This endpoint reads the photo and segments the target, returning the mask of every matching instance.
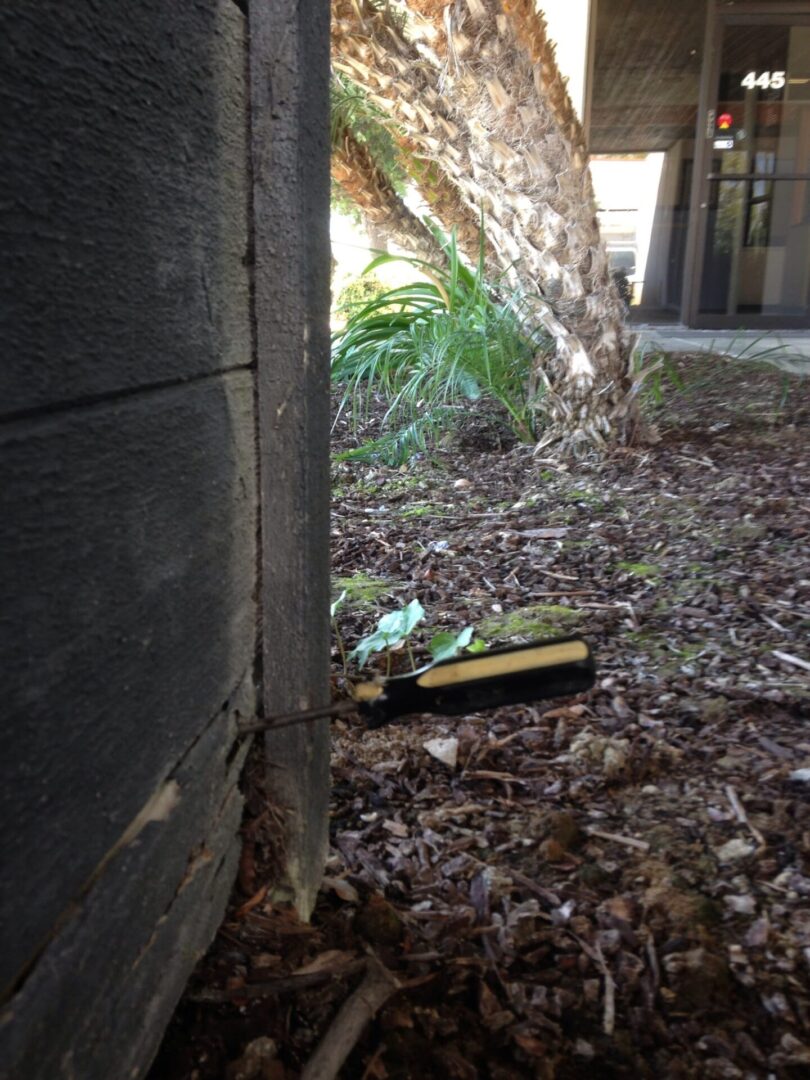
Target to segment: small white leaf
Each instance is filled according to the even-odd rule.
[[[457,738],[452,737],[450,738],[439,738],[431,740],[423,744],[423,748],[433,757],[449,767],[450,768],[455,768],[457,763],[459,742]]]
[[[359,902],[359,894],[353,885],[344,879],[326,876],[323,879],[323,887],[332,889],[339,898],[347,902],[354,903]]]

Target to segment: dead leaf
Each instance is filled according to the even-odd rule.
[[[341,899],[350,903],[358,903],[360,898],[359,894],[353,885],[344,879],[325,876],[323,879],[323,888],[330,889]]]
[[[242,918],[261,903],[266,897],[269,885],[265,884],[247,901],[237,909],[234,914],[236,918]]]
[[[452,737],[448,738],[438,738],[430,740],[422,744],[424,749],[433,757],[454,770],[457,764],[458,757],[459,739]]]

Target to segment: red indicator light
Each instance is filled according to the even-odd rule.
[[[733,117],[730,113],[724,112],[717,117],[717,128],[720,130],[727,130],[731,128],[733,124]]]

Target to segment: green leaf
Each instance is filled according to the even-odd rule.
[[[356,659],[360,668],[364,667],[372,653],[381,651],[386,648],[388,643],[384,637],[376,632],[374,632],[360,639],[357,645],[348,655],[347,659]]]
[[[404,636],[404,609],[388,613],[380,619],[377,625],[376,632],[384,638],[394,640]]]
[[[421,604],[417,599],[413,599],[402,611],[404,628],[403,632],[403,636],[407,637],[419,622],[424,618],[425,612]]]
[[[480,638],[475,641],[466,648],[467,653],[477,654],[485,651],[487,647],[485,642]]]
[[[472,626],[467,626],[457,634],[447,631],[443,631],[434,636],[427,647],[435,662],[453,658],[465,647],[469,645],[473,632]]]
[[[348,655],[348,659],[357,659],[359,667],[363,667],[372,653],[394,648],[408,637],[417,624],[421,621],[425,613],[420,601],[414,599],[407,606],[382,616],[373,632],[360,639],[357,645]]]

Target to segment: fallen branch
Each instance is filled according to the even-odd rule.
[[[400,988],[400,982],[373,956],[368,956],[366,976],[358,988],[344,1003],[313,1054],[301,1072],[301,1080],[334,1080],[368,1023],[393,994]]]

